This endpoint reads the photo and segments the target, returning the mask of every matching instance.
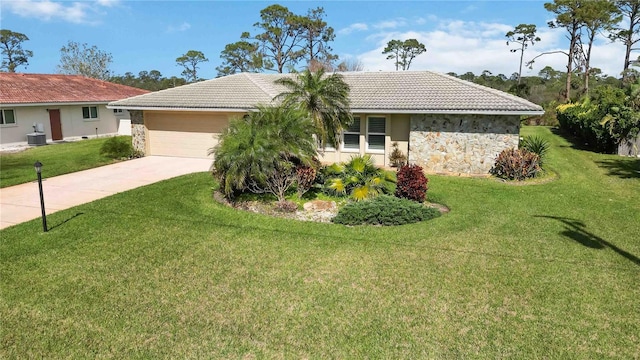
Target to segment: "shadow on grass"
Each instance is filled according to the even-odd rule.
[[[534,215],[534,217],[552,219],[560,222],[564,224],[565,228],[560,234],[573,240],[587,247],[595,249],[600,249],[609,248],[639,266],[640,266],[640,258],[612,244],[600,237],[586,230],[586,224],[580,220],[569,218],[553,216],[538,215]]]
[[[585,142],[584,140],[575,135],[563,130],[559,128],[552,128],[551,131],[554,134],[563,138],[571,144],[570,146],[560,145],[560,147],[569,147],[577,150],[588,151],[603,154],[614,154],[616,150],[615,147],[612,148],[608,147],[601,147],[595,146]],[[611,143],[610,146],[613,146]]]
[[[63,221],[48,228],[49,231],[61,226],[77,217],[78,217],[84,214],[83,212],[80,212],[64,220]]]
[[[640,178],[640,159],[621,158],[619,159],[611,159],[607,160],[597,161],[598,166],[608,171],[608,175],[612,176],[616,176],[620,178],[626,179],[635,178]]]

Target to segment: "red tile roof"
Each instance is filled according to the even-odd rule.
[[[0,72],[0,104],[56,103],[98,102],[109,102],[147,93],[149,91],[77,75],[8,73]]]

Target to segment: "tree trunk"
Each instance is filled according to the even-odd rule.
[[[573,50],[573,43],[572,46],[569,52],[567,68],[567,76],[565,88],[565,102],[569,102],[570,97],[571,81],[572,68],[574,51]]]
[[[523,42],[521,50],[520,65],[519,64],[518,81],[518,85],[520,85],[521,81],[521,77],[522,67],[524,51],[524,42]]]
[[[585,71],[584,80],[585,94],[589,95],[589,82],[590,64],[590,60],[593,42],[594,42],[595,35],[595,31],[591,31],[589,41],[585,62]]]
[[[566,91],[565,96],[565,102],[569,102],[570,100],[571,82],[571,78],[572,74],[575,49],[577,41],[579,25],[574,22],[572,29],[570,33],[570,47],[568,55],[567,74],[566,86],[565,91]]]
[[[633,39],[634,29],[634,20],[636,17],[639,6],[631,4],[631,10],[629,14],[629,27],[625,41],[626,50],[625,53],[625,60],[623,68],[622,76],[623,84],[627,79],[627,75],[628,77],[627,71],[630,65],[630,55],[634,43]]]

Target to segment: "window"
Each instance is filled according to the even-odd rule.
[[[12,125],[16,124],[14,110],[10,109],[2,109],[0,112],[0,125]]]
[[[121,109],[113,109],[114,114],[118,114],[123,112],[123,110]]]
[[[369,117],[367,125],[367,149],[370,150],[384,151],[385,149],[386,117]]]
[[[88,107],[82,107],[83,119],[97,119],[98,117],[97,107],[95,106],[90,106]]]
[[[354,150],[359,151],[360,147],[360,117],[353,117],[353,122],[348,128],[343,131],[343,150]]]

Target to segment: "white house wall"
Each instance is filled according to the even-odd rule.
[[[1,125],[0,129],[1,135],[0,139],[2,144],[19,143],[23,143],[27,141],[27,134],[34,132],[33,123],[40,123],[44,125],[46,137],[48,141],[52,141],[52,136],[48,109],[60,109],[60,114],[63,139],[86,137],[96,137],[96,127],[98,135],[117,134],[118,128],[119,120],[130,116],[127,111],[115,115],[112,109],[106,109],[106,104],[99,105],[95,104],[87,104],[83,106],[96,106],[98,109],[98,119],[83,119],[82,110],[83,105],[71,105],[21,106],[13,107],[9,105],[2,106],[3,109],[13,109],[16,121],[16,125]]]

